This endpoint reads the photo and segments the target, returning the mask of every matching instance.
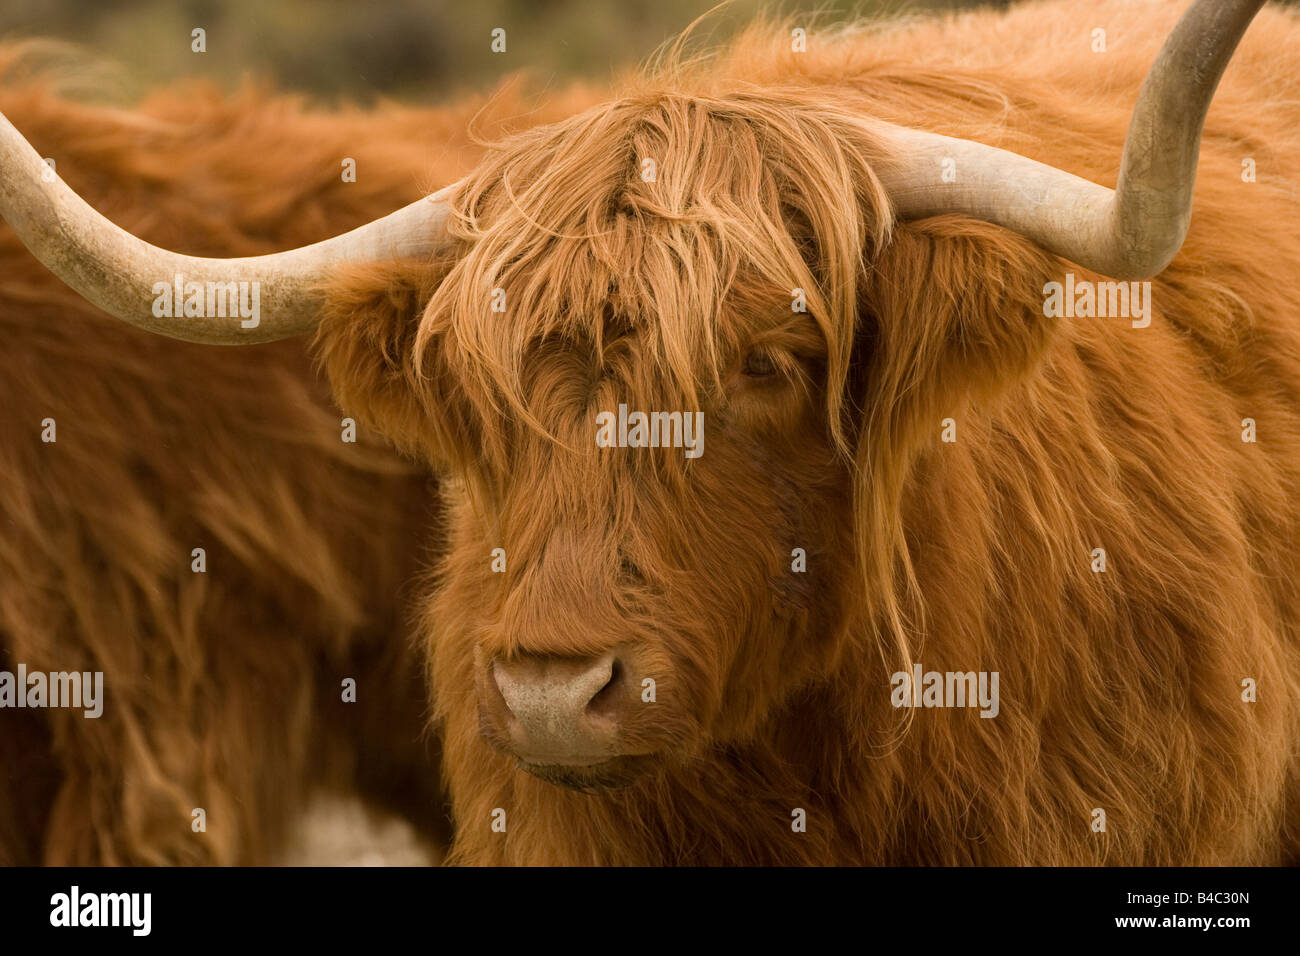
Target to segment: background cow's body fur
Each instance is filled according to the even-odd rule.
[[[989,721],[968,710],[918,711],[904,730],[888,699],[890,660],[859,595],[849,529],[818,543],[818,586],[846,603],[824,671],[743,735],[623,790],[591,795],[560,790],[524,774],[480,740],[466,646],[486,597],[487,554],[454,553],[433,617],[438,709],[461,862],[1257,863],[1296,859],[1300,812],[1296,744],[1300,711],[1300,527],[1300,327],[1294,316],[1300,201],[1289,165],[1300,152],[1300,30],[1291,16],[1268,9],[1247,36],[1209,112],[1191,236],[1176,262],[1155,281],[1156,319],[1144,330],[1120,320],[1042,320],[1042,284],[1068,269],[996,229],[946,219],[899,227],[862,292],[885,342],[935,383],[926,391],[905,376],[871,382],[891,445],[868,460],[884,508],[880,536],[906,542],[916,589],[899,580],[892,604],[925,629],[908,650],[928,670],[999,670],[1002,713]],[[0,399],[7,425],[0,446],[0,629],[6,661],[44,670],[104,669],[110,699],[99,723],[64,712],[25,713],[23,733],[1,735],[0,858],[62,861],[259,859],[311,782],[346,781],[354,755],[372,754],[361,775],[369,789],[436,817],[434,771],[418,745],[413,676],[400,610],[434,500],[422,476],[378,448],[341,445],[336,418],[297,345],[206,352],[118,328],[36,268],[7,231],[0,235]],[[240,255],[303,243],[369,219],[468,169],[479,151],[462,140],[470,110],[315,117],[284,101],[158,98],[131,116],[89,109],[6,85],[0,107],[91,203],[145,238],[189,252]],[[1010,148],[1111,184],[1135,93],[1181,3],[1059,3],[918,26],[884,40],[852,36],[802,57],[742,45],[705,80],[715,93],[744,81],[852,97],[866,114]],[[378,272],[337,293],[320,341],[340,398],[357,397],[355,315],[368,312],[379,329],[411,315],[418,270],[398,282]],[[341,676],[367,676],[356,711],[334,715]],[[363,423],[400,434],[392,407],[377,399],[360,410]],[[528,120],[546,123],[590,99],[579,92]],[[1107,28],[1108,53],[1090,53],[1084,23]],[[344,155],[358,156],[358,184],[335,183]],[[208,574],[190,574],[190,548],[208,547]],[[189,809],[208,808],[209,834],[190,833]],[[939,444],[939,420],[957,420],[958,442]],[[58,444],[38,440],[43,417],[58,420]],[[1257,420],[1260,442],[1241,442],[1242,418]],[[1245,156],[1258,161],[1259,183],[1240,181]],[[1241,702],[1245,677],[1259,681],[1258,703]],[[1094,547],[1108,553],[1106,574],[1089,570]],[[473,521],[455,505],[451,541]],[[791,832],[793,809],[807,809],[807,833]],[[1107,811],[1106,832],[1091,832],[1092,809]],[[507,833],[491,829],[496,807],[507,809]]]
[[[433,743],[425,738],[425,686],[401,608],[437,514],[435,487],[360,430],[358,444],[343,444],[341,423],[301,341],[231,351],[200,348],[144,334],[110,321],[36,265],[7,228],[0,238],[0,409],[0,668],[104,671],[107,701],[103,718],[85,721],[78,710],[0,711],[0,862],[92,863],[255,862],[273,859],[289,817],[303,814],[311,789],[361,786],[435,833],[446,830]],[[0,107],[72,186],[110,218],[153,242],[211,256],[255,254],[325,238],[419,197],[422,185],[461,173],[477,151],[464,145],[464,132],[476,108],[379,114],[311,114],[298,102],[251,91],[229,101],[204,88],[162,93],[132,113],[79,106],[51,94],[48,82],[27,76],[28,50],[7,54]],[[359,161],[358,182],[344,184],[339,176],[344,155]],[[358,679],[358,704],[340,702],[345,677]],[[207,573],[191,572],[191,549],[207,549]],[[191,832],[191,810],[207,810],[207,833]],[[44,418],[56,421],[57,443],[40,441]]]

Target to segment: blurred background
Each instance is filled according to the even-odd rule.
[[[413,101],[433,101],[459,90],[489,86],[506,74],[525,69],[543,83],[579,76],[599,80],[640,61],[718,3],[712,0],[299,0],[0,0],[0,39],[40,37],[69,41],[82,47],[79,53],[110,65],[98,93],[106,100],[129,102],[153,86],[183,78],[205,77],[228,89],[249,76],[326,101],[342,97],[364,103],[379,95]],[[724,36],[762,10],[818,11],[835,20],[854,15],[873,16],[986,6],[1007,7],[1012,0],[790,0],[779,6],[758,0],[735,0],[709,18],[711,36]],[[506,54],[494,54],[490,49],[492,29],[506,29]],[[191,52],[191,30],[206,30],[206,53]]]

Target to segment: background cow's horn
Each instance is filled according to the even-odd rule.
[[[7,119],[0,114],[0,212],[27,248],[64,282],[106,312],[134,326],[182,340],[206,344],[248,344],[277,340],[309,331],[317,324],[318,285],[332,266],[342,261],[427,256],[438,246],[446,216],[449,187],[347,233],[295,250],[255,257],[216,259],[181,255],[155,247],[106,220],[62,182]],[[242,283],[258,283],[258,316],[256,325],[246,328],[239,317],[155,317],[156,283],[174,286],[179,275],[181,283]],[[174,303],[174,314],[183,315],[183,301]]]
[[[1012,229],[1053,253],[1099,273],[1122,279],[1146,279],[1160,272],[1179,251],[1188,228],[1203,121],[1218,83],[1243,34],[1265,0],[1195,0],[1164,44],[1142,87],[1127,135],[1117,187],[1114,191],[1019,155],[974,142],[886,124],[877,128],[896,147],[898,163],[878,170],[900,218],[912,219],[947,213],[962,213]],[[942,183],[942,160],[950,158],[956,162],[956,182]]]

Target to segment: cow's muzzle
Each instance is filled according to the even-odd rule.
[[[624,777],[632,755],[622,750],[620,729],[636,696],[628,675],[628,661],[617,652],[611,651],[596,657],[575,658],[533,655],[486,661],[486,672],[480,676],[480,727],[488,742],[518,759],[520,767],[547,781],[580,788],[618,785]]]

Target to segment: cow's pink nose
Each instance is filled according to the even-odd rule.
[[[536,764],[587,765],[601,762],[616,755],[615,749],[621,705],[622,666],[616,654],[610,652],[597,658],[519,657],[509,661],[497,660],[492,665],[492,681],[504,705],[505,733],[511,752],[526,762]]]

